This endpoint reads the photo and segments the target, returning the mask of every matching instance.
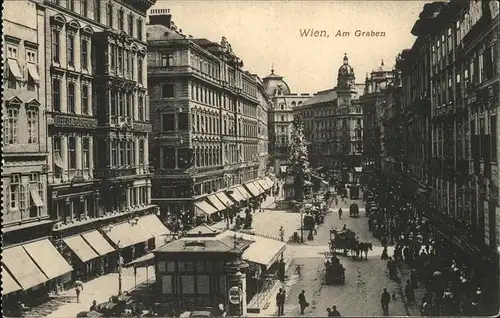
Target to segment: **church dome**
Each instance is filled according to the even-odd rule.
[[[345,55],[343,59],[343,63],[340,67],[338,71],[338,75],[340,76],[353,75],[354,71],[352,67],[349,65],[348,60],[347,53],[345,53]]]
[[[288,85],[283,79],[283,77],[276,74],[274,74],[274,69],[272,69],[271,74],[266,77],[262,78],[263,82],[267,95],[270,97],[274,96],[279,92],[284,95],[289,94],[291,93],[290,89]]]

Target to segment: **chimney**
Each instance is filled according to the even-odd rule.
[[[171,18],[170,9],[151,9],[149,13],[149,25],[161,25],[165,26],[170,29],[171,25]]]

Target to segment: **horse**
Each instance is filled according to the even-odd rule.
[[[362,256],[364,252],[365,256],[365,260],[367,260],[367,255],[369,250],[371,251],[373,247],[371,242],[359,242],[356,247],[356,257],[361,259],[363,258]]]

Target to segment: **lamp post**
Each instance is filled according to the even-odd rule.
[[[122,293],[122,269],[123,261],[121,247],[121,243],[119,240],[117,244],[118,262],[118,294],[121,295]]]
[[[230,215],[231,209],[230,207],[231,205],[229,201],[227,203],[226,221],[226,229],[229,229],[230,227]],[[227,193],[231,195],[235,192],[232,190],[228,190]]]

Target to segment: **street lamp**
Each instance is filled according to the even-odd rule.
[[[117,243],[118,262],[118,294],[121,295],[122,293],[122,269],[123,261],[121,247],[121,243],[119,240]]]

